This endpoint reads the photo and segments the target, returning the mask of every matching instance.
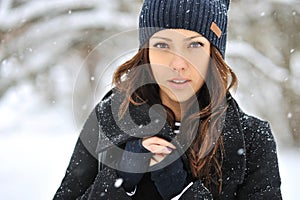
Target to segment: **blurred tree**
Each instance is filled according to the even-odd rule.
[[[50,1],[46,0],[0,0],[0,93],[0,97],[4,95],[6,91],[16,86],[25,82],[30,82],[42,95],[46,96],[50,103],[67,100],[71,106],[71,97],[73,92],[74,78],[78,76],[78,73],[81,68],[80,83],[80,88],[76,88],[78,95],[73,98],[78,99],[76,107],[88,108],[86,102],[91,91],[95,81],[91,78],[95,72],[96,63],[101,63],[101,58],[106,55],[97,55],[86,60],[87,56],[100,42],[119,32],[136,27],[138,7],[140,6],[140,1],[112,0],[108,1],[104,0],[54,0]],[[80,118],[86,118],[83,114]],[[110,53],[109,49],[106,53]]]
[[[284,145],[288,145],[292,143],[296,145],[300,145],[300,103],[299,70],[292,70],[294,64],[290,60],[300,60],[299,54],[300,50],[300,1],[294,0],[269,0],[265,1],[253,0],[243,1],[239,0],[235,0],[232,4],[230,12],[229,43],[228,59],[233,69],[239,74],[240,80],[240,89],[237,95],[245,109],[261,117],[270,121],[274,131],[280,142]]]

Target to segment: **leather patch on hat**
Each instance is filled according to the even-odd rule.
[[[211,27],[210,26],[211,31],[212,31],[216,34],[218,38],[220,38],[222,34],[222,31],[221,30],[215,22],[212,22]]]

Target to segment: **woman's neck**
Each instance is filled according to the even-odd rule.
[[[171,109],[175,116],[175,120],[177,121],[181,121],[181,117],[183,114],[183,108],[184,103],[182,103],[175,101],[171,99],[166,95],[161,96],[161,100],[163,105]]]
[[[182,112],[180,108],[180,104],[178,102],[174,102],[179,105],[175,105],[169,101],[165,102],[162,102],[163,104],[164,105],[171,109],[174,114],[176,122],[177,121],[181,121],[181,117],[182,113],[180,112]]]

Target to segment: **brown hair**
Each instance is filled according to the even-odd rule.
[[[190,113],[186,119],[184,124],[186,129],[189,134],[188,137],[193,139],[191,144],[188,149],[187,154],[189,159],[191,171],[194,177],[204,180],[206,187],[212,187],[211,183],[219,186],[219,193],[222,189],[222,165],[224,149],[221,135],[222,125],[227,107],[224,101],[226,102],[226,96],[229,92],[229,90],[237,85],[237,77],[225,62],[217,48],[211,45],[211,59],[209,68],[205,83],[198,93],[198,103],[201,111],[197,113]],[[125,92],[127,97],[122,104],[119,113],[119,117],[122,117],[125,112],[128,108],[130,104],[137,105],[145,103],[152,105],[157,103],[161,103],[159,93],[159,88],[157,84],[148,84],[155,83],[153,75],[150,68],[149,59],[149,48],[143,48],[131,59],[118,67],[114,74],[113,83],[120,91]],[[170,124],[174,124],[174,118],[171,111],[167,108],[168,119]],[[193,124],[198,124],[201,122],[199,126]]]

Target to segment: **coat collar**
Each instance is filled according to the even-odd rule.
[[[117,120],[119,108],[125,96],[119,93],[110,91],[98,105],[97,104],[96,111],[100,128],[100,137],[97,148],[96,153],[99,153],[113,146],[121,145],[133,137],[148,137],[158,133],[158,135],[169,140],[173,139],[175,136],[170,125],[166,121],[166,116],[155,111],[146,104],[139,106],[134,106],[130,107],[130,112],[126,113],[122,120]],[[223,185],[228,185],[233,183],[238,184],[243,182],[244,173],[246,164],[245,145],[244,135],[240,120],[240,114],[242,113],[235,100],[230,95],[227,100],[229,106],[228,107],[226,114],[225,122],[222,131],[225,152],[223,164]]]
[[[223,185],[228,187],[231,184],[240,184],[243,182],[246,165],[246,154],[244,134],[241,123],[241,118],[240,114],[244,114],[243,113],[238,106],[235,100],[230,96],[228,100],[229,106],[226,115],[226,119],[224,127],[222,132],[223,136],[223,140],[225,151],[224,159],[222,168],[223,170]]]
[[[169,140],[175,137],[171,127],[166,120],[166,115],[162,112],[157,112],[158,108],[150,108],[148,104],[143,104],[139,106],[130,106],[130,112],[126,112],[124,116],[121,120],[118,120],[118,116],[119,108],[124,98],[125,98],[123,94],[121,94],[116,91],[112,92],[111,90],[104,98],[96,107],[96,111],[99,123],[99,139],[97,148],[95,153],[99,153],[111,147],[120,145],[124,143],[133,137],[140,137],[140,138],[158,135]]]

